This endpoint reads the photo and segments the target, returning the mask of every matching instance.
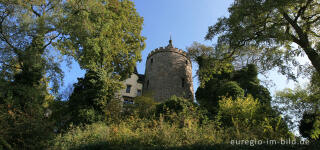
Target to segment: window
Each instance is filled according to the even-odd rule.
[[[151,65],[153,62],[153,58],[151,58]]]
[[[181,79],[182,83],[182,87],[186,86],[185,85],[185,79],[183,78]]]
[[[137,96],[141,96],[142,92],[139,88],[137,91]]]
[[[147,89],[149,86],[149,80],[147,80]]]
[[[131,89],[131,85],[127,85],[126,92],[126,93],[130,93]]]
[[[186,65],[188,65],[188,60],[186,60]]]
[[[133,100],[128,99],[124,99],[123,103],[126,104],[134,104]]]

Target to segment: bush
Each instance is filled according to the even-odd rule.
[[[45,149],[48,145],[50,140],[54,137],[53,128],[53,123],[45,116],[43,112],[38,109],[34,108],[33,110],[22,110],[17,107],[5,106],[0,103],[0,150],[5,149],[27,149],[25,150],[32,149]]]
[[[51,149],[102,149],[108,147],[108,149],[155,149],[159,148],[164,149],[172,147],[177,147],[197,145],[211,145],[216,142],[222,142],[220,138],[223,134],[216,130],[213,124],[209,124],[201,126],[195,125],[191,127],[187,127],[179,128],[177,124],[171,124],[166,122],[162,119],[158,120],[144,119],[133,118],[124,120],[119,124],[111,124],[107,125],[101,122],[88,125],[84,127],[76,127],[72,129],[66,134],[57,136]]]
[[[165,121],[174,122],[178,122],[182,125],[185,125],[187,119],[193,120],[194,123],[198,123],[203,121],[207,119],[207,115],[206,117],[207,112],[199,107],[198,105],[190,100],[180,97],[173,96],[168,100],[163,103],[157,105],[156,108],[156,115],[157,117],[162,116],[164,116]]]
[[[152,97],[148,96],[139,96],[135,98],[134,99],[134,104],[128,104],[124,106],[124,108],[127,112],[125,113],[132,115],[139,116],[141,118],[148,118],[153,117],[153,116],[155,112],[155,108],[157,103],[156,103]]]
[[[249,97],[232,99],[233,98],[223,98],[219,102],[219,111],[217,117],[216,117],[219,122],[221,122],[222,126],[225,127],[225,132],[228,132],[229,136],[234,138],[241,139],[270,139],[279,140],[282,138],[284,139],[293,138],[293,135],[289,131],[285,123],[280,116],[271,116],[264,112],[264,110],[260,103],[258,99],[254,99],[251,95],[247,96]]]
[[[134,118],[124,120],[119,124],[107,124],[100,122],[91,124],[84,127],[73,127],[70,131],[63,135],[58,135],[54,141],[52,147],[49,149],[70,150],[68,149],[77,150],[101,150],[105,149],[112,150],[124,149],[133,150],[145,150],[156,149],[161,150],[165,149],[170,150],[191,150],[195,149],[199,150],[201,149],[206,150],[210,149],[221,150],[236,150],[240,149],[245,150],[267,150],[271,149],[282,150],[299,150],[320,149],[320,144],[304,145],[283,145],[279,144],[275,145],[257,145],[253,146],[245,145],[231,145],[230,142],[231,137],[212,122],[205,124],[188,127],[178,128],[178,125],[168,123],[162,120],[140,119]]]
[[[221,95],[229,96],[233,98],[242,97],[244,96],[244,90],[240,87],[238,83],[234,81],[229,81],[224,83],[223,83],[220,89],[217,91],[218,95],[219,95],[223,96]]]

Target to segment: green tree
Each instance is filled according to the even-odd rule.
[[[72,56],[78,61],[82,69],[95,71],[102,70],[112,74],[112,76],[119,75],[124,80],[129,74],[133,72],[136,62],[141,60],[141,51],[145,48],[144,37],[140,35],[142,30],[143,19],[135,10],[133,2],[126,0],[69,0],[66,6],[67,15],[63,27],[63,33],[67,36],[63,36],[59,43],[59,47],[64,50],[66,48],[65,54]]]
[[[53,50],[51,47],[59,35],[57,30],[59,30],[60,20],[63,16],[62,11],[62,1],[58,0],[49,0],[45,1],[39,0],[30,1],[16,0],[1,0],[0,4],[0,85],[1,89],[0,93],[1,121],[0,127],[1,131],[1,138],[5,139],[14,149],[42,149],[46,147],[50,138],[53,133],[51,120],[49,118],[48,104],[53,100],[53,96],[49,92],[48,86],[49,82],[53,83],[52,93],[56,93],[61,82],[63,75],[54,56],[49,55]]]
[[[106,96],[112,95],[114,91],[120,87],[119,80],[125,78],[127,74],[133,71],[136,61],[141,59],[140,53],[144,46],[144,37],[140,36],[143,20],[137,13],[132,2],[125,0],[72,0],[68,1],[60,0],[36,0],[32,1],[18,0],[0,0],[0,86],[2,90],[0,92],[0,104],[4,109],[6,120],[11,128],[6,128],[4,123],[0,125],[3,130],[2,135],[5,139],[9,139],[9,144],[15,146],[25,149],[43,148],[46,139],[50,137],[51,129],[47,130],[46,129],[53,127],[47,123],[50,117],[47,109],[50,103],[54,98],[49,92],[49,82],[53,83],[52,94],[56,95],[60,84],[62,83],[63,74],[57,61],[61,55],[68,55],[74,57],[79,63],[82,69],[86,69],[87,73],[93,71],[94,78],[98,84],[92,88],[102,87],[102,89],[97,90],[94,96],[100,96],[95,106],[104,106]],[[82,114],[92,114],[93,111],[82,111]],[[20,120],[16,120],[15,116],[19,116]],[[9,115],[11,111],[16,115]],[[87,92],[80,92],[78,93],[84,94]],[[98,108],[98,112],[103,108]],[[59,50],[55,54],[55,50]]]
[[[296,129],[296,127],[299,127],[300,132],[303,137],[309,138],[318,139],[320,134],[319,132],[320,130],[319,123],[320,121],[318,116],[320,108],[319,107],[320,91],[319,87],[320,79],[318,72],[313,72],[310,82],[305,86],[307,87],[296,86],[295,89],[290,89],[288,88],[277,92],[275,102],[278,106],[278,110],[288,119],[288,123],[290,123],[291,129]],[[295,120],[299,120],[301,119],[300,124]]]
[[[319,140],[320,138],[320,115],[315,113],[309,113],[305,112],[303,115],[302,119],[300,120],[299,129],[300,134],[304,137],[309,139],[310,140]]]
[[[292,70],[292,65],[300,70],[304,67],[296,60],[296,56],[303,56],[305,53],[318,73],[320,72],[320,44],[319,39],[320,35],[318,30],[320,21],[320,2],[317,0],[255,0],[235,0],[233,4],[229,8],[230,15],[227,17],[221,17],[216,24],[210,26],[206,37],[207,40],[212,40],[216,37],[218,37],[217,45],[227,45],[230,47],[225,52],[233,56],[240,56],[244,57],[248,60],[248,56],[256,57],[255,63],[259,64],[262,70],[268,70],[274,67],[278,66],[282,74],[286,74],[289,78],[294,79],[296,77]]]
[[[75,124],[84,123],[91,123],[99,120],[103,120],[107,107],[108,103],[112,101],[116,92],[122,87],[121,80],[126,78],[129,74],[133,72],[136,62],[141,60],[141,52],[144,47],[144,37],[140,35],[142,29],[143,19],[135,10],[133,2],[126,0],[76,0],[72,0],[67,3],[66,7],[67,15],[65,21],[64,27],[62,31],[64,35],[59,41],[58,46],[66,54],[76,59],[79,63],[81,68],[86,70],[86,74],[84,78],[79,79],[75,87],[74,91],[69,100],[70,108]]]
[[[70,113],[72,117],[70,121],[77,125],[81,123],[91,123],[104,120],[106,119],[105,110],[109,102],[113,100],[117,91],[120,90],[121,84],[118,82],[105,77],[106,76],[105,72],[100,72],[98,73],[94,71],[88,71],[83,78],[78,78],[78,83],[74,83],[74,90],[69,99],[68,104]],[[105,80],[105,79],[109,79],[110,80]]]
[[[200,87],[204,87],[206,83],[210,80],[215,76],[219,75],[220,80],[222,77],[229,78],[230,74],[234,69],[234,67],[232,64],[233,58],[231,57],[226,56],[226,54],[222,51],[227,47],[220,47],[220,48],[209,46],[204,45],[197,42],[194,42],[191,46],[187,47],[188,52],[188,56],[190,57],[192,61],[196,62],[198,64],[199,68],[196,73],[200,82]]]
[[[218,109],[218,102],[222,96],[226,96],[234,98],[241,97],[245,97],[251,94],[255,98],[259,100],[264,107],[265,111],[269,112],[269,113],[273,112],[271,108],[271,98],[270,93],[267,88],[260,84],[260,80],[256,77],[258,76],[257,69],[255,65],[250,64],[245,67],[239,70],[232,71],[231,73],[221,72],[221,74],[215,74],[210,80],[206,82],[204,87],[199,87],[196,92],[196,96],[197,100],[201,105],[205,107],[214,114],[216,114]]]

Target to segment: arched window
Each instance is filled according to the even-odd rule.
[[[150,61],[152,65],[153,62],[153,58],[152,57]]]

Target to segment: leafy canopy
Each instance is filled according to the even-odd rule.
[[[319,39],[320,35],[319,31],[320,17],[320,2],[316,0],[235,0],[233,4],[229,8],[230,16],[219,18],[218,22],[212,26],[210,26],[206,37],[207,40],[212,40],[216,37],[218,37],[217,45],[228,45],[228,49],[224,52],[234,56],[239,56],[245,60],[249,60],[253,63],[259,64],[262,70],[268,70],[274,67],[279,67],[281,73],[286,74],[289,79],[295,79],[297,74],[296,74],[291,70],[296,66],[300,71],[305,67],[296,60],[296,57],[306,54],[311,62],[313,67],[320,73],[320,44]]]
[[[74,57],[79,63],[82,69],[98,71],[97,70],[101,69],[107,72],[119,75],[125,79],[129,73],[133,71],[136,61],[141,60],[141,52],[144,48],[145,44],[144,42],[145,38],[141,35],[143,19],[135,10],[133,2],[126,0],[121,1],[117,0],[69,0],[66,6],[67,15],[64,24],[63,32],[65,36],[59,41],[59,48],[65,51],[64,53]]]

